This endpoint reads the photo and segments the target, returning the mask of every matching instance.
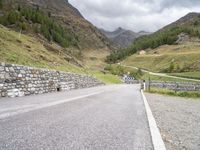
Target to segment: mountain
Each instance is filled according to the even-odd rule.
[[[27,0],[27,2],[25,1],[20,0],[19,3],[20,1],[22,2],[33,6],[38,7],[44,10],[45,9],[54,13],[54,15],[60,15],[65,16],[69,15],[75,17],[75,16],[78,17],[83,18],[83,17],[79,11],[68,2],[68,0]]]
[[[141,36],[149,34],[148,32],[143,31],[136,33],[130,30],[126,30],[120,27],[119,28],[112,32],[107,31],[103,29],[101,29],[101,32],[106,36],[117,46],[121,48],[125,48],[129,46],[135,39]]]
[[[134,54],[141,50],[145,50],[158,48],[159,46],[166,45],[172,45],[187,42],[188,40],[192,42],[192,40],[197,41],[200,36],[200,14],[198,13],[190,13],[175,22],[164,27],[156,32],[153,33],[148,35],[142,36],[138,38],[126,49],[125,50],[111,53],[107,58],[107,62],[111,62],[111,63],[119,61],[124,59],[129,56]]]
[[[124,65],[134,66],[136,67],[158,72],[170,73],[179,72],[177,73],[184,72],[199,72],[200,70],[200,13],[190,13],[175,22],[168,25],[159,30],[151,35],[145,36],[139,38],[132,44],[130,48],[125,50],[122,52],[114,53],[109,56],[110,61],[116,61],[123,60]],[[145,50],[147,53],[140,53],[141,50]]]
[[[92,59],[87,57],[88,50],[94,52],[94,55],[90,56],[94,59],[94,58],[98,59],[99,54],[106,53],[102,56],[101,61],[109,54],[111,50],[116,48],[111,44],[108,38],[103,35],[98,29],[84,18],[79,11],[68,2],[68,0],[0,0],[0,24],[13,30],[20,33],[35,37],[42,42],[45,47],[51,51],[55,49],[50,47],[52,44],[56,44],[58,49],[68,56],[80,61],[84,64],[85,60]]]
[[[165,30],[173,27],[185,25],[186,23],[190,23],[193,22],[194,19],[198,19],[200,17],[200,13],[192,12],[190,13],[189,13],[176,21],[168,25],[161,29],[161,30]]]

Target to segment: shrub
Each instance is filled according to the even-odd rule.
[[[18,11],[11,11],[8,16],[7,19],[9,24],[14,24],[18,22],[20,18],[20,15]]]

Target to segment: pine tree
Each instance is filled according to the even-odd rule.
[[[3,0],[0,0],[0,8],[3,8]]]

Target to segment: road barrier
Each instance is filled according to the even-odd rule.
[[[185,83],[177,82],[168,82],[156,81],[152,81],[146,80],[145,83],[145,88],[149,90],[151,87],[162,88],[163,88],[176,91],[200,91],[200,83],[192,83],[186,82],[188,83],[183,82]]]

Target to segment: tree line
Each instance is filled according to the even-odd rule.
[[[53,41],[57,43],[63,47],[76,46],[77,46],[78,39],[74,34],[74,33],[58,24],[52,19],[50,11],[47,15],[38,8],[40,7],[34,8],[30,8],[23,6],[18,6],[15,10],[11,10],[5,13],[5,15],[1,16],[0,19],[0,24],[2,24],[6,26],[11,26],[11,25],[26,31],[27,30],[32,30],[33,32],[42,34],[48,41]],[[2,0],[0,0],[0,6],[1,8],[1,4]]]

